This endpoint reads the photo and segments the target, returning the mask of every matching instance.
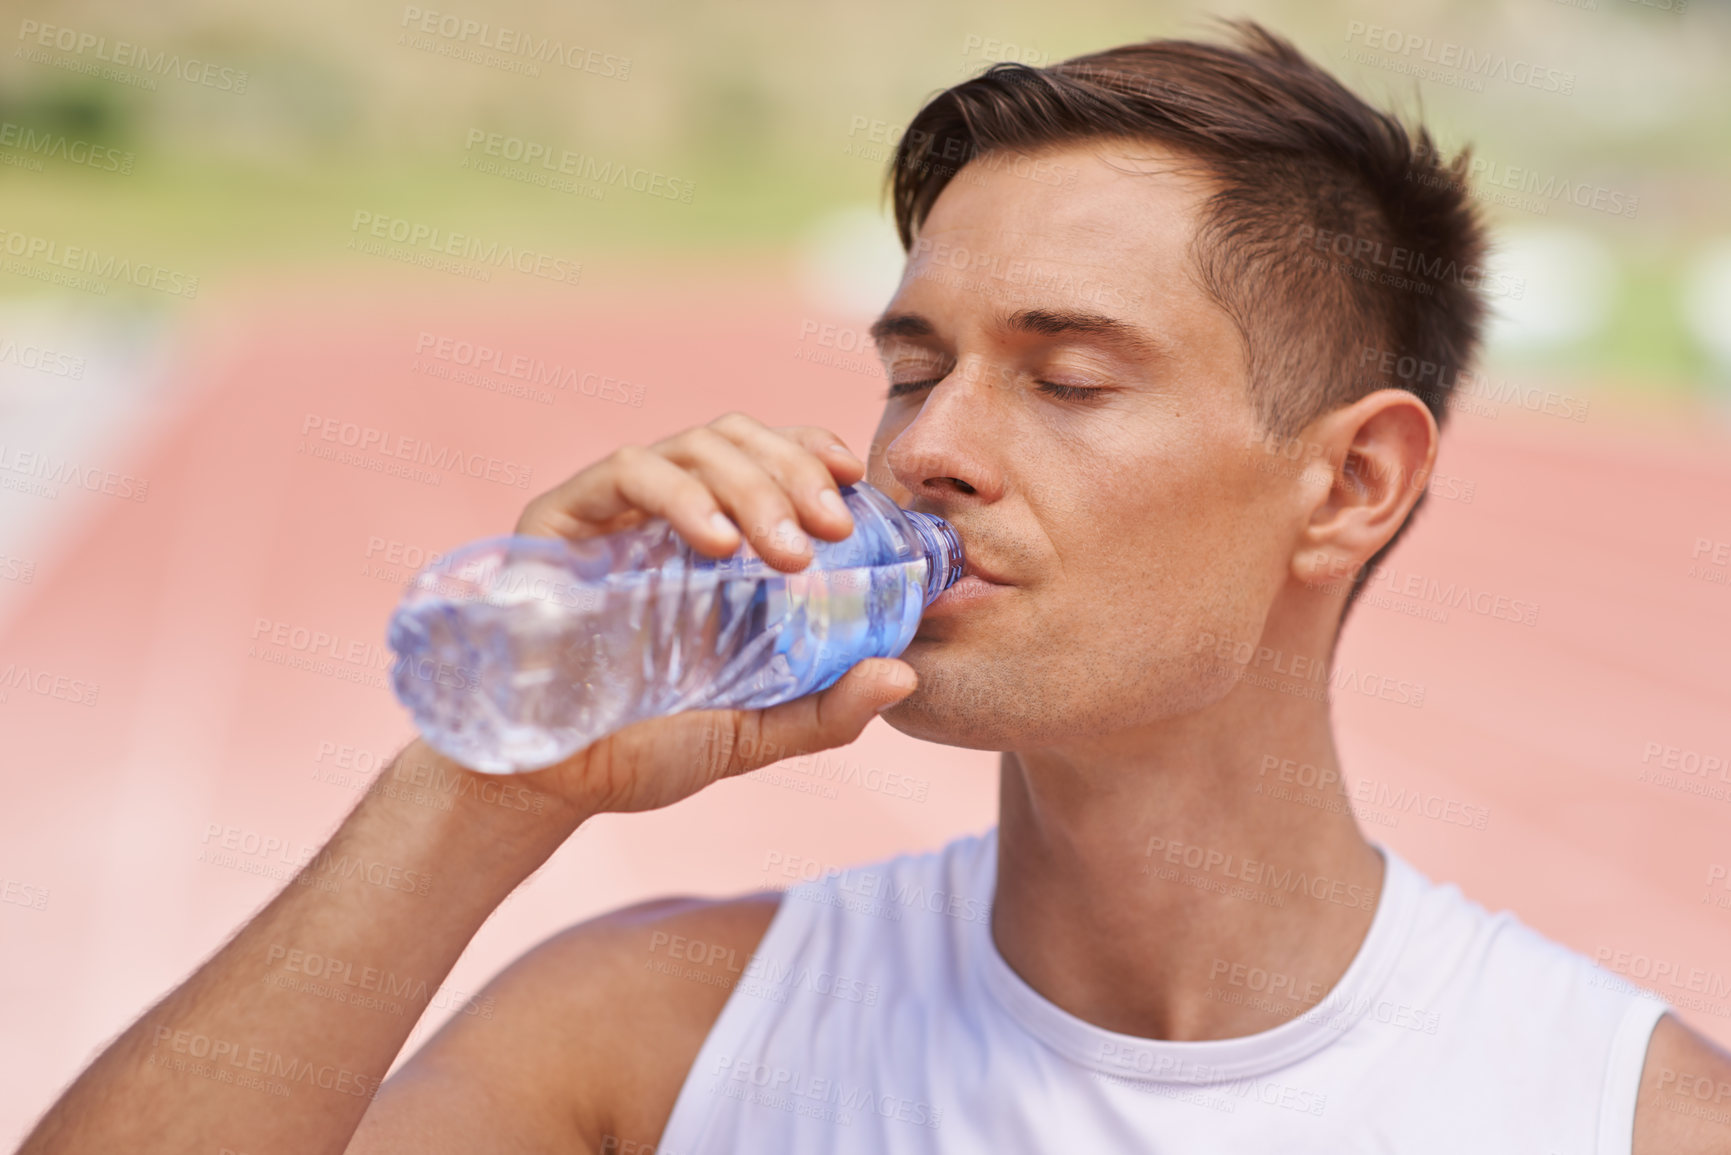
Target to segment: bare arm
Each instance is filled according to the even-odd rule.
[[[490,983],[481,996],[491,1015],[457,1015],[390,1079],[349,1148],[349,1155],[474,1155],[481,1152],[591,1152],[618,1155],[656,1150],[688,1071],[775,912],[781,896],[773,892],[725,902],[671,898],[619,911],[562,932],[529,952]]]
[[[605,811],[638,811],[668,805],[718,780],[785,757],[851,743],[876,712],[912,692],[916,678],[903,662],[877,659],[860,663],[827,691],[763,711],[702,711],[642,722],[603,739],[556,766],[504,780],[475,774],[413,742],[384,778],[436,776],[459,783],[451,811],[438,811],[398,792],[369,793],[306,870],[191,977],[126,1031],[85,1071],[28,1137],[19,1155],[57,1155],[102,1150],[312,1155],[345,1151],[418,1016],[489,913],[587,818]],[[727,556],[745,539],[781,570],[798,570],[811,558],[804,533],[838,541],[853,524],[834,496],[838,479],[855,481],[864,469],[826,430],[771,430],[738,414],[645,448],[623,449],[530,504],[517,532],[581,538],[661,515],[705,554]],[[574,959],[592,971],[593,994],[615,1017],[574,1019],[592,1032],[597,1062],[511,1083],[519,1097],[508,1105],[480,1079],[433,1079],[434,1059],[416,1067],[372,1150],[425,1150],[403,1123],[437,1096],[471,1121],[510,1111],[529,1121],[517,1150],[584,1141],[638,1100],[630,1079],[573,1089],[586,1070],[610,1079],[628,1068],[599,1047],[621,1012],[641,1012],[610,982],[607,927],[577,937]],[[314,956],[318,977],[402,1002],[400,1014],[332,997],[333,982],[302,981]],[[540,809],[499,805],[501,782],[544,800]],[[509,1065],[513,1041],[494,1033],[488,1056]],[[748,939],[762,906],[729,924]],[[440,1046],[435,1056],[448,1064],[459,1051]],[[610,1102],[608,1087],[631,1102]]]
[[[491,911],[571,833],[585,815],[556,798],[538,815],[480,801],[478,792],[464,791],[447,812],[394,793],[368,793],[327,845],[270,904],[188,980],[140,1018],[86,1070],[26,1141],[20,1155],[93,1150],[166,1151],[341,1152],[428,999]],[[401,1014],[382,1013],[299,989],[308,955],[319,958],[316,983],[354,985],[408,1001]],[[400,754],[397,762],[467,775],[417,741]]]
[[[1644,1067],[1636,1110],[1633,1155],[1725,1155],[1731,1151],[1731,1056],[1667,1013],[1654,1029]]]

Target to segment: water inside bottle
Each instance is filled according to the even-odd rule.
[[[881,565],[781,573],[746,555],[722,560],[664,558],[658,568],[619,570],[617,558],[594,559],[591,579],[573,579],[568,543],[524,547],[521,537],[475,544],[422,575],[392,624],[392,648],[419,654],[418,667],[393,670],[400,697],[417,702],[417,711],[446,720],[439,748],[477,770],[503,772],[552,763],[635,720],[697,708],[757,708],[827,688],[864,655],[901,651],[918,627],[930,563],[923,557]]]

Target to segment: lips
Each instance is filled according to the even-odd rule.
[[[931,603],[927,612],[948,610],[1005,592],[1014,585],[977,555],[969,538],[973,536],[951,522],[951,526],[962,541],[961,575]]]
[[[934,620],[965,611],[971,607],[1004,596],[1011,587],[1010,583],[1004,582],[992,571],[964,555],[963,575],[939,595],[926,609],[924,617]]]
[[[973,577],[994,585],[1013,585],[984,564],[967,549],[964,540],[962,579]]]
[[[1010,584],[999,579],[985,570],[966,563],[960,580],[974,579],[991,585],[1004,586]]]

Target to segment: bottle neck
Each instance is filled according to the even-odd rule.
[[[947,521],[935,516],[902,509],[905,519],[918,535],[930,564],[926,585],[924,604],[929,606],[935,598],[962,576],[964,561],[963,549],[957,534]]]

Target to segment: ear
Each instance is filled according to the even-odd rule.
[[[1320,449],[1311,468],[1311,510],[1292,559],[1292,573],[1302,582],[1312,585],[1346,582],[1395,535],[1422,494],[1432,471],[1439,440],[1437,424],[1425,404],[1413,393],[1399,389],[1382,389],[1316,419],[1302,436]]]

